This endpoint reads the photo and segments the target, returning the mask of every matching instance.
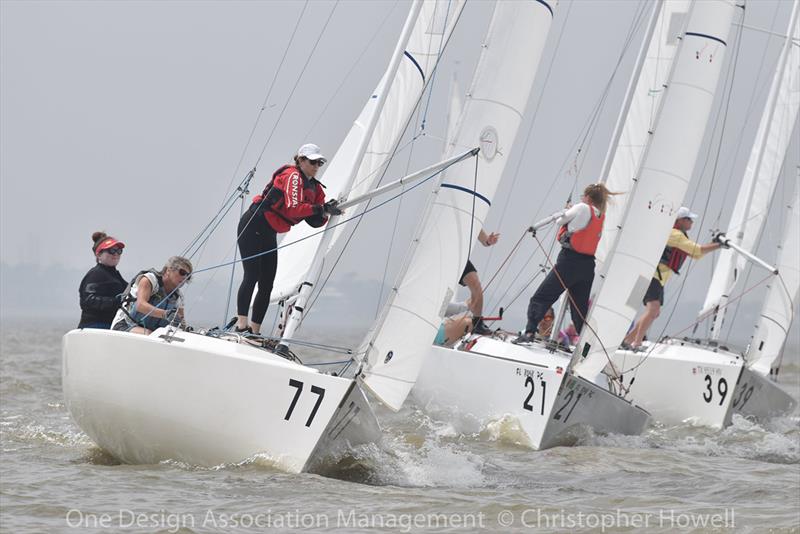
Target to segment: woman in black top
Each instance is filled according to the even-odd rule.
[[[127,283],[116,268],[121,256],[125,244],[102,232],[96,232],[92,234],[93,248],[97,264],[84,276],[79,288],[81,316],[78,328],[89,328],[108,329],[120,304],[120,296],[127,287]]]

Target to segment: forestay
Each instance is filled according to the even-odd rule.
[[[432,193],[399,276],[386,305],[359,351],[365,355],[364,383],[379,399],[392,409],[399,410],[416,380],[424,357],[429,350],[475,239],[484,222],[507,160],[530,94],[535,75],[552,19],[552,7],[543,0],[529,2],[503,1],[496,5],[478,65],[461,114],[454,131],[455,137],[449,149],[450,154],[479,145],[481,149],[476,179],[474,160],[470,160],[450,169]]]
[[[748,251],[754,253],[764,224],[800,107],[800,22],[798,15],[799,1],[795,0],[786,39],[778,63],[743,179],[726,234],[731,241]],[[703,317],[726,303],[743,271],[747,259],[728,248],[720,253],[700,316]],[[719,338],[725,311],[723,307],[716,311],[712,336],[715,340]]]
[[[800,291],[800,169],[798,169],[793,200],[790,206],[777,263],[780,274],[771,280],[757,327],[747,355],[748,363],[755,371],[763,375],[777,375],[783,350],[793,318],[793,314]]]
[[[322,179],[326,186],[326,198],[339,198],[354,197],[372,189],[380,178],[384,167],[402,135],[407,124],[439,59],[439,54],[450,35],[464,5],[464,0],[424,1],[396,72],[386,73],[332,159]],[[310,264],[323,239],[318,230],[303,224],[293,228],[285,241],[294,244],[281,250],[271,300],[275,302],[295,295],[307,277]],[[366,127],[374,113],[379,89],[388,83],[386,97],[373,131]],[[344,227],[338,227],[326,248],[331,249]],[[360,148],[365,141],[369,142],[364,153],[360,154]],[[391,76],[391,84],[385,78]]]
[[[633,73],[628,90],[627,105],[621,110],[616,129],[619,133],[610,145],[601,179],[611,191],[621,193],[610,201],[607,207],[603,232],[595,255],[598,263],[597,271],[601,270],[601,265],[616,238],[621,220],[625,212],[625,206],[633,187],[645,149],[651,137],[657,112],[660,107],[667,79],[671,71],[680,36],[685,26],[690,5],[690,0],[667,0],[655,3],[653,16],[655,20],[650,26],[651,34],[649,38],[644,39],[639,61],[637,61],[638,71]]]
[[[596,296],[572,362],[575,373],[589,380],[594,380],[610,362],[609,355],[615,352],[641,305],[641,300],[649,284],[688,186],[706,128],[725,55],[726,43],[735,8],[734,2],[727,0],[707,0],[693,4],[688,22],[663,99],[662,108],[657,118],[652,140],[644,155],[638,179],[629,199],[617,238],[609,253],[596,288]]]

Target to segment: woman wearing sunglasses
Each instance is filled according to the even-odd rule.
[[[161,271],[151,270],[141,271],[124,293],[121,306],[114,318],[112,329],[143,334],[148,334],[160,327],[184,323],[184,311],[183,296],[180,288],[191,280],[192,264],[188,259],[175,255],[169,259]]]
[[[121,242],[103,232],[99,231],[92,234],[93,250],[96,262],[95,266],[87,272],[80,283],[79,290],[81,313],[78,328],[86,328],[109,329],[113,318],[120,304],[120,297],[126,288],[127,283],[117,269],[125,245]]]
[[[255,196],[250,207],[241,218],[237,230],[237,241],[241,255],[244,275],[237,294],[237,331],[258,334],[266,313],[277,269],[277,234],[288,232],[292,226],[304,221],[314,228],[320,227],[327,223],[329,215],[341,215],[335,199],[326,203],[322,184],[315,177],[326,161],[317,145],[305,144],[299,148],[293,164],[285,165],[276,170],[271,180],[260,195]],[[248,326],[248,313],[256,283],[259,287],[252,307],[252,315]]]

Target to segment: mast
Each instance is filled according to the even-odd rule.
[[[600,279],[595,281],[596,295],[571,364],[573,372],[593,382],[608,364],[641,306],[641,300],[649,284],[674,222],[675,214],[680,207],[694,168],[710,115],[725,55],[728,35],[736,4],[728,0],[705,0],[693,4],[686,30],[683,35],[649,145],[643,157],[637,181],[628,201],[620,230],[604,264]]]
[[[383,310],[359,349],[364,356],[361,378],[366,388],[391,409],[398,410],[416,382],[424,357],[428,353],[476,237],[482,227],[503,172],[527,104],[553,16],[552,8],[546,0],[522,2],[512,0],[497,2],[487,37],[449,149],[451,154],[479,144],[481,149],[477,162],[466,162],[451,168],[442,179],[442,184],[431,193],[397,281]]]
[[[733,243],[750,252],[755,252],[757,238],[761,233],[796,119],[800,102],[800,44],[792,42],[798,40],[798,17],[800,0],[794,0],[786,36],[766,102],[754,143],[728,227],[726,235]],[[722,249],[699,317],[704,317],[713,311],[714,315],[711,330],[711,339],[718,340],[721,334],[728,300],[744,268],[745,260],[733,250]]]

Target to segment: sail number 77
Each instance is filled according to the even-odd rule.
[[[284,418],[286,421],[290,420],[303,390],[304,382],[292,379],[289,379],[289,386],[297,389],[296,390],[294,396]],[[312,385],[310,389],[312,393],[317,395],[317,398],[313,408],[305,423],[305,427],[310,427],[325,395],[325,389],[317,386]]]

